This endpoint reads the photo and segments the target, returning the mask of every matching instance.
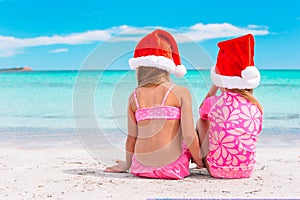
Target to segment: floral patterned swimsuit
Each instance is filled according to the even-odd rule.
[[[225,92],[218,96],[214,96],[207,98],[199,109],[201,119],[210,121],[209,136],[209,152],[206,158],[210,173],[213,177],[222,178],[245,178],[250,177],[253,171],[256,160],[255,156],[257,137],[262,128],[262,114],[258,107],[247,100],[238,93],[229,92]]]

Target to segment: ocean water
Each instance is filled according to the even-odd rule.
[[[79,137],[87,146],[91,146],[109,141],[112,144],[123,144],[126,133],[126,123],[127,101],[130,94],[137,85],[134,71],[35,71],[31,72],[14,72],[0,73],[0,140],[16,142],[39,140],[49,141],[58,139],[63,140]],[[264,109],[263,130],[261,135],[291,139],[300,136],[300,70],[261,70],[261,84],[254,92],[255,96],[261,103]],[[198,117],[198,107],[211,85],[209,71],[189,71],[184,79],[171,78],[177,84],[183,85],[189,88],[193,97],[193,106],[194,122]]]

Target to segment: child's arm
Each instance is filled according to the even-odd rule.
[[[126,161],[117,160],[116,163],[118,163],[118,164],[107,168],[103,171],[108,172],[126,172],[130,168],[132,160],[132,156],[134,152],[135,145],[137,136],[137,126],[134,113],[131,106],[131,101],[132,97],[131,95],[128,105],[128,133],[126,143]]]
[[[182,134],[185,142],[191,153],[193,160],[193,162],[197,164],[199,167],[203,167],[203,165],[201,153],[200,149],[199,140],[194,128],[193,118],[192,109],[192,99],[190,93],[186,88],[182,88],[181,97],[181,120]]]
[[[220,88],[214,85],[212,85],[209,91],[205,97],[200,105],[200,107],[201,107],[205,100],[206,99],[209,97],[216,95],[216,94],[218,90]]]
[[[131,101],[129,101],[128,110],[128,134],[126,142],[126,165],[128,168],[129,169],[131,165],[132,159],[132,155],[133,157],[136,142],[137,136],[137,123],[135,119],[135,115],[131,105]],[[131,95],[130,99],[133,99]]]

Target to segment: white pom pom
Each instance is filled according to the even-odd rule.
[[[246,80],[250,80],[255,79],[260,77],[260,74],[258,70],[255,66],[249,66],[247,67],[243,70],[241,76],[242,74],[242,78]]]
[[[180,78],[184,76],[187,72],[187,71],[184,65],[177,65],[175,68],[175,74],[174,72],[175,76]]]

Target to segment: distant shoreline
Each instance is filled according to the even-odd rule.
[[[0,72],[7,72],[24,71],[41,72],[60,72],[58,71],[67,72],[77,72],[81,71],[86,72],[84,71],[90,72],[105,71],[116,72],[120,72],[133,71],[135,70],[125,69],[108,69],[110,70],[86,69],[82,70],[78,69],[47,69],[29,70],[25,70],[21,68],[8,68],[6,69],[0,69]],[[300,69],[260,69],[260,71],[300,71]],[[195,69],[187,69],[187,71],[210,71],[210,69],[203,69],[199,70]]]
[[[18,67],[10,68],[0,69],[0,72],[8,72],[13,71],[11,72],[20,71],[32,71],[32,68],[25,66],[27,67]]]

